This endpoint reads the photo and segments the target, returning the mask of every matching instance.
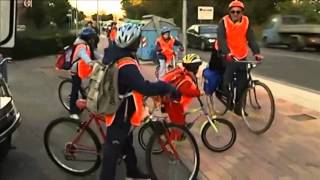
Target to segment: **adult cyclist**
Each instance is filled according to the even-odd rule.
[[[230,94],[229,89],[229,85],[233,80],[233,76],[236,71],[237,85],[236,102],[235,106],[234,111],[237,115],[241,115],[241,106],[240,99],[244,91],[248,85],[247,72],[246,63],[238,63],[234,61],[235,58],[241,61],[246,60],[250,48],[252,51],[256,60],[260,62],[263,58],[260,53],[260,49],[255,39],[255,36],[253,31],[248,17],[243,14],[245,7],[241,1],[235,0],[229,4],[229,14],[223,17],[218,26],[218,40],[216,43],[216,47],[218,54],[222,57],[225,70],[223,78],[223,91],[228,95]]]

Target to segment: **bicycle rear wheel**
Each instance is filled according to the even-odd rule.
[[[89,174],[96,170],[100,165],[101,159],[100,155],[101,149],[101,145],[98,138],[94,132],[88,127],[84,129],[79,127],[81,127],[80,122],[74,119],[68,118],[60,118],[51,122],[47,127],[45,131],[44,138],[44,142],[46,151],[50,158],[58,167],[71,174],[80,176],[84,176]]]
[[[146,153],[147,168],[153,180],[162,179],[160,180],[176,179],[193,180],[197,178],[200,163],[200,159],[199,150],[195,140],[193,136],[190,132],[186,127],[172,124],[168,124],[165,129],[163,133],[154,133],[151,137],[147,146]],[[160,144],[164,152],[157,155],[153,153],[154,148],[158,148]]]
[[[245,90],[241,101],[242,105],[242,117],[245,123],[251,132],[257,134],[261,134],[267,131],[271,126],[274,120],[275,114],[275,103],[274,98],[271,91],[268,86],[263,83],[259,81],[253,81],[253,85]]]
[[[72,80],[68,78],[69,79],[64,79],[64,80],[60,82],[58,89],[58,91],[59,99],[64,108],[68,111],[70,111],[70,97],[72,86]]]
[[[232,123],[230,121],[223,119],[218,118],[220,119],[212,119],[212,124],[213,122],[215,127],[213,127],[209,121],[205,122],[205,123],[202,130],[201,131],[201,138],[205,146],[209,149],[215,152],[222,152],[227,150],[232,147],[236,140],[236,130]]]

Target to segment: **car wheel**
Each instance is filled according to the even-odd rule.
[[[205,42],[201,42],[200,48],[202,51],[206,50],[206,47]]]
[[[5,140],[0,143],[0,161],[3,161],[7,155],[9,151],[11,148],[11,136],[12,135],[8,136]]]
[[[292,51],[297,51],[295,52],[302,50],[302,48],[299,44],[299,42],[297,38],[291,38],[289,46],[289,49]]]
[[[262,43],[263,47],[267,48],[270,47],[269,43],[267,41],[267,37],[264,37],[262,41]]]

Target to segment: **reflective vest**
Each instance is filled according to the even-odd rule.
[[[248,50],[249,52],[247,38],[247,33],[249,25],[249,20],[247,16],[242,16],[242,18],[241,22],[238,22],[234,23],[229,16],[230,15],[227,15],[223,18],[226,32],[226,42],[231,54],[236,57],[236,58],[241,60],[246,58],[248,55]],[[218,49],[218,42],[215,43],[215,48]]]
[[[78,75],[81,79],[85,79],[86,78],[91,74],[92,69],[93,68],[82,59],[80,59],[77,64],[78,71]],[[84,44],[80,44],[76,46],[75,53],[74,53],[75,55],[79,53],[79,51],[81,48],[85,48],[87,54],[90,58],[92,53],[88,45]]]
[[[115,28],[116,29],[111,29],[110,34],[110,39],[111,41],[115,41],[115,40],[117,33],[117,29]]]
[[[145,110],[143,102],[143,95],[140,93],[136,91],[132,91],[123,96],[123,97],[127,97],[125,98],[132,96],[134,101],[135,107],[135,111],[131,117],[130,120],[131,125],[136,126],[140,126],[142,121],[146,115],[145,112]],[[117,62],[116,63],[119,70],[123,67],[127,65],[136,65],[138,68],[141,72],[139,64],[134,60],[131,58],[127,57],[122,59]],[[107,115],[105,118],[106,125],[107,127],[111,126],[114,121],[116,114],[111,114],[113,115]]]
[[[166,60],[166,63],[169,64],[170,64],[173,59],[174,53],[174,46],[175,40],[172,36],[169,40],[166,41],[162,36],[158,38],[156,42],[159,43],[161,49],[161,53],[165,56]]]

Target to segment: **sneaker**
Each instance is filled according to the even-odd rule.
[[[80,120],[80,118],[78,114],[71,114],[69,117],[73,119]]]
[[[147,174],[142,173],[141,171],[137,169],[135,172],[130,172],[132,173],[128,172],[127,175],[126,180],[151,180],[151,176]]]

